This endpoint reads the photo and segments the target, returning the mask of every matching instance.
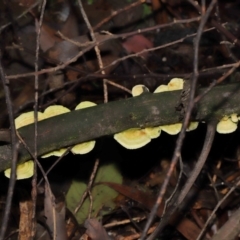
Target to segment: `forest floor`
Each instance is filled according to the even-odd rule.
[[[14,119],[26,112],[37,111],[44,113],[49,106],[62,105],[69,111],[73,111],[78,104],[87,101],[100,105],[133,97],[132,88],[137,85],[145,85],[141,88],[152,93],[161,85],[167,86],[171,79],[184,79],[184,84],[197,96],[198,89],[204,87],[209,89],[209,96],[214,85],[226,85],[239,82],[240,32],[240,1],[201,1],[183,0],[173,1],[153,0],[149,1],[109,0],[53,0],[49,1],[17,0],[15,1],[0,1],[0,30],[1,36],[0,75],[2,82],[0,89],[0,146],[11,145],[10,130]],[[107,133],[98,139],[90,139],[90,148],[79,154],[73,153],[70,148],[64,148],[59,157],[38,158],[36,171],[23,179],[15,181],[13,175],[9,180],[2,171],[0,175],[1,221],[0,239],[90,239],[94,240],[117,239],[162,239],[175,240],[216,239],[220,240],[239,239],[240,230],[238,209],[240,202],[239,178],[240,174],[240,132],[237,128],[226,134],[216,133],[205,149],[201,150],[210,138],[206,137],[209,122],[199,122],[197,129],[187,133],[181,145],[179,137],[185,135],[180,126],[178,132],[170,134],[162,128],[160,136],[151,140],[146,144],[123,146]],[[195,179],[185,197],[180,201],[185,184],[193,172]],[[200,161],[203,151],[205,155],[203,165],[196,174],[194,167]],[[194,109],[187,108],[187,114],[183,115],[183,122],[188,113],[194,113]],[[144,129],[138,129],[142,134],[146,134]],[[17,171],[17,178],[21,175]]]

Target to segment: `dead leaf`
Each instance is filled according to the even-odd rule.
[[[32,222],[33,216],[33,204],[31,198],[30,200],[20,201],[19,206],[20,204],[20,217],[19,228],[19,232],[18,239],[21,240],[31,239],[31,232],[32,226],[33,220]]]
[[[96,219],[87,219],[84,224],[85,227],[87,228],[86,233],[92,240],[106,240],[110,239],[106,231],[100,222]]]
[[[44,213],[46,218],[46,222],[49,228],[55,236],[56,238],[54,239],[63,240],[67,240],[67,233],[65,223],[65,205],[60,203],[61,204],[56,205],[55,202],[55,198],[51,191],[48,187],[46,183],[45,186],[45,190],[44,209]]]
[[[113,189],[126,196],[142,204],[147,208],[151,210],[155,203],[156,199],[153,197],[149,196],[149,193],[145,193],[135,188],[130,187],[119,184],[107,182],[105,182],[101,184],[104,184],[113,188]],[[176,226],[177,230],[185,237],[189,240],[195,240],[199,234],[200,230],[198,226],[186,217],[182,217],[180,218],[179,214],[175,214],[170,220],[169,224]],[[164,203],[163,201],[157,212],[158,217],[159,216],[160,218],[163,212]]]

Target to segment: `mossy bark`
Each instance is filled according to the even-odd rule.
[[[142,128],[150,126],[158,126],[181,122],[182,116],[180,112],[176,108],[179,103],[181,95],[181,91],[174,91],[155,94],[147,93],[140,96],[118,101],[101,104],[97,106],[60,115],[38,122],[38,134],[37,138],[38,146],[38,156],[39,156],[60,148],[84,142],[104,136],[114,134],[130,128]],[[198,121],[208,121],[212,119],[220,119],[225,115],[236,113],[240,114],[240,84],[230,84],[228,85],[218,86],[213,89],[196,105],[192,119]],[[34,151],[34,124],[18,129],[20,134],[32,152]],[[0,146],[0,172],[10,167],[11,157],[11,150],[9,145]],[[19,161],[22,162],[32,158],[22,144],[20,145],[19,152]],[[200,89],[198,93],[205,91],[205,89]]]

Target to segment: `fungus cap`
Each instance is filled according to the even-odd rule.
[[[133,97],[138,96],[145,92],[149,92],[149,89],[144,85],[140,85],[142,84],[138,85],[137,85],[132,88],[132,95]]]
[[[169,91],[179,90],[183,89],[184,81],[183,79],[179,78],[174,78],[172,79],[171,79],[169,83],[167,84],[169,85],[161,85],[155,89],[154,93],[157,93]]]
[[[237,114],[233,113],[235,114],[231,114],[231,116],[230,116],[232,121],[235,123],[239,122],[238,121],[238,119]]]
[[[161,132],[161,126],[157,126],[159,127],[149,127],[144,129],[147,135],[152,139],[154,139],[160,136]]]
[[[31,159],[30,161],[28,161],[24,163],[18,165],[16,171],[16,179],[18,180],[22,179],[26,179],[32,177],[34,173],[34,163]],[[8,178],[10,178],[11,172],[11,168],[4,170],[4,175]]]
[[[173,80],[172,78],[168,84],[168,87],[169,91],[179,90],[183,89],[184,81],[183,79],[179,78],[173,78]]]
[[[15,123],[16,129],[18,129],[27,125],[34,123],[34,111],[29,111],[31,112],[24,113],[20,115],[15,119]],[[43,113],[39,112],[38,112],[37,117],[39,122],[40,121],[42,120],[46,118],[44,116]]]
[[[154,93],[157,93],[169,91],[168,86],[169,85],[161,85],[155,89]]]
[[[86,154],[93,150],[94,146],[95,148],[95,143],[97,142],[93,141],[88,141],[90,142],[86,142],[75,145],[71,150],[72,153],[75,154]]]
[[[197,122],[190,122],[190,123],[187,129],[186,130],[187,132],[195,130],[198,126],[200,124]]]
[[[114,139],[124,147],[128,149],[137,149],[142,147],[149,143],[151,140],[151,139],[147,134],[144,129],[141,129],[134,128],[118,133],[114,135]]]
[[[182,125],[181,123],[178,123],[174,124],[161,126],[161,129],[165,132],[171,135],[175,135],[179,133],[181,131]]]
[[[53,151],[49,153],[42,155],[41,158],[47,158],[53,156],[60,157],[65,153],[67,149],[65,148],[61,148],[61,149]]]
[[[84,102],[80,102],[75,108],[75,110],[83,109],[86,108],[95,106],[98,105],[94,103],[89,101],[82,101]]]
[[[224,134],[226,134],[234,132],[237,128],[237,123],[233,122],[229,117],[226,116],[221,119],[221,120],[217,125],[216,131],[219,133]]]
[[[43,113],[45,118],[48,118],[56,116],[62,114],[69,112],[71,111],[67,108],[61,105],[52,105],[54,106],[50,106],[45,109],[44,113]]]

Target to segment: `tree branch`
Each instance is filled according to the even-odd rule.
[[[176,108],[180,101],[181,91],[173,91],[171,92],[164,92],[155,94],[147,93],[140,96],[123,100],[111,102],[93,107],[75,111],[50,118],[39,122],[38,125],[38,154],[39,156],[60,148],[84,142],[104,136],[114,134],[130,128],[142,128],[150,126],[158,126],[176,123],[182,121],[181,111],[177,111]],[[196,106],[192,120],[200,121],[219,120],[225,115],[236,113],[240,114],[240,83],[218,86],[211,90]],[[10,167],[12,155],[10,145],[0,146],[0,172]],[[20,134],[32,152],[34,149],[34,123],[18,130]],[[24,147],[20,144],[19,149],[19,161],[23,162],[32,158]],[[199,95],[207,89],[202,88],[198,91]]]

